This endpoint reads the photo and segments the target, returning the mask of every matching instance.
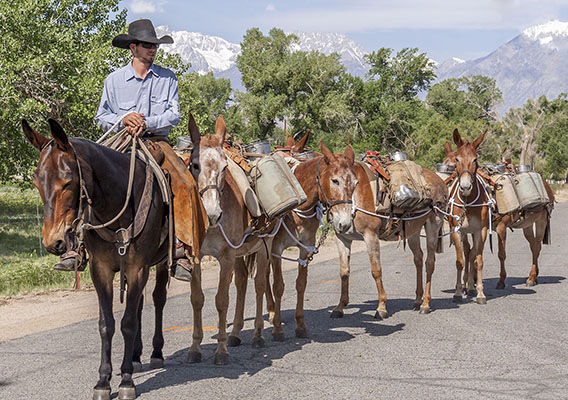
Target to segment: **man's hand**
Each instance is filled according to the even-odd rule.
[[[123,122],[129,134],[133,136],[139,136],[143,133],[146,126],[144,119],[143,120],[144,115],[140,113],[130,113],[124,117]]]

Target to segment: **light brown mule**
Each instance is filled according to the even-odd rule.
[[[302,162],[295,169],[294,173],[307,195],[307,201],[295,210],[284,217],[282,227],[274,239],[272,247],[272,266],[274,273],[273,295],[267,283],[267,306],[273,326],[272,340],[280,341],[284,340],[281,315],[281,301],[284,291],[284,285],[280,257],[286,248],[293,246],[299,247],[300,260],[305,260],[313,253],[316,242],[316,234],[319,226],[318,207],[324,206],[328,208],[330,218],[335,229],[343,230],[349,227],[351,218],[351,200],[357,181],[353,168],[355,155],[350,145],[343,154],[334,154],[320,141],[322,156]],[[298,276],[296,281],[297,301],[295,317],[296,321],[296,337],[307,338],[307,329],[304,318],[304,296],[307,284],[308,267],[299,263],[298,268]],[[291,143],[289,137],[288,144],[293,153],[302,153],[307,134],[299,144]],[[267,277],[271,271],[267,270]]]
[[[221,115],[217,120],[214,135],[201,136],[191,115],[188,127],[194,147],[191,157],[191,170],[197,182],[209,221],[209,227],[201,248],[200,258],[207,255],[215,257],[220,264],[219,283],[215,301],[218,312],[218,343],[213,362],[218,365],[227,364],[229,360],[227,345],[234,345],[240,343],[240,332],[244,324],[243,318],[246,287],[249,271],[242,256],[256,254],[258,272],[255,279],[257,307],[253,345],[259,347],[265,343],[262,336],[263,326],[263,298],[265,291],[265,270],[268,266],[271,239],[262,239],[251,237],[238,247],[250,222],[250,218],[240,191],[227,166],[227,161],[223,148],[227,129]],[[200,362],[202,358],[201,345],[203,337],[202,310],[204,302],[200,264],[194,267],[191,285],[191,300],[194,318],[193,341],[188,353],[188,362],[193,363]],[[229,288],[234,270],[238,294],[233,327],[230,341],[227,333],[227,315],[229,303]],[[233,248],[228,242],[237,247]]]
[[[451,145],[447,142],[445,148],[446,156],[444,163],[455,166],[456,178],[450,189],[449,212],[453,216],[449,218],[449,224],[452,231],[459,227],[459,232],[453,232],[451,236],[456,250],[456,265],[457,271],[456,290],[454,296],[454,302],[462,302],[464,290],[471,295],[474,294],[474,283],[477,290],[476,303],[481,304],[486,304],[486,297],[483,290],[482,272],[483,268],[483,251],[489,227],[490,209],[489,204],[491,200],[478,175],[477,149],[485,137],[486,131],[471,143],[467,139],[461,137],[456,128],[453,133],[453,139],[458,148],[455,152],[451,149]],[[473,241],[471,250],[467,238],[468,233],[472,235]],[[462,272],[464,272],[463,285],[462,281]],[[475,278],[473,272],[478,272]]]
[[[378,304],[375,315],[377,319],[387,318],[388,314],[386,306],[387,297],[382,280],[382,268],[380,260],[380,244],[379,239],[390,241],[407,240],[414,257],[414,261],[416,269],[416,295],[413,307],[424,314],[430,313],[431,289],[431,281],[435,266],[435,254],[437,250],[441,251],[441,240],[440,235],[443,222],[443,215],[438,209],[433,209],[428,213],[413,219],[404,220],[396,229],[391,229],[392,225],[386,215],[381,216],[369,215],[375,213],[375,203],[370,183],[366,173],[361,166],[356,165],[355,170],[359,183],[354,194],[354,201],[357,208],[351,228],[344,232],[336,231],[336,243],[338,248],[340,261],[341,295],[339,303],[331,314],[331,318],[341,318],[344,314],[344,309],[349,302],[349,286],[351,245],[353,240],[363,240],[366,245],[371,265],[371,272],[376,284],[378,295]],[[447,189],[445,184],[433,171],[423,168],[424,176],[433,196],[433,204],[443,211],[446,207]],[[427,255],[426,260],[426,285],[423,284],[423,271],[424,257],[420,242],[420,233],[423,226],[425,230]]]

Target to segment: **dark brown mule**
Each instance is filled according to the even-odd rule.
[[[113,314],[113,278],[120,269],[122,257],[127,285],[126,307],[121,322],[121,329],[124,339],[124,350],[121,372],[122,378],[117,396],[121,399],[134,399],[136,395],[133,379],[133,357],[139,359],[141,348],[139,333],[139,315],[141,311],[143,290],[148,277],[149,267],[165,259],[167,255],[167,242],[162,234],[166,215],[166,211],[156,180],[150,181],[151,192],[144,193],[147,169],[144,161],[136,160],[131,200],[122,216],[108,228],[110,233],[129,228],[141,206],[143,196],[150,196],[151,202],[143,229],[128,245],[124,257],[119,255],[119,246],[102,238],[100,231],[86,230],[84,234],[84,242],[90,257],[90,272],[99,300],[99,330],[101,338],[101,361],[99,371],[100,378],[95,387],[93,399],[110,399],[112,369],[111,360],[111,343],[115,330],[115,322]],[[50,253],[61,256],[67,249],[69,239],[74,233],[74,225],[77,218],[81,216],[80,204],[89,207],[85,222],[95,224],[109,221],[119,214],[127,195],[130,156],[106,148],[84,139],[69,139],[59,124],[53,120],[49,120],[53,140],[49,139],[33,130],[24,119],[22,125],[24,133],[33,146],[40,150],[40,159],[34,175],[34,183],[39,190],[44,206],[43,244]]]
[[[229,360],[227,345],[236,345],[240,343],[240,332],[244,324],[243,320],[245,295],[250,265],[245,263],[243,256],[256,254],[257,272],[255,280],[257,307],[253,345],[259,347],[263,346],[263,298],[265,291],[265,269],[268,268],[271,238],[261,239],[251,236],[243,240],[250,222],[250,218],[241,193],[228,167],[228,162],[222,147],[226,136],[226,126],[221,115],[216,122],[214,135],[201,136],[193,118],[190,115],[189,130],[194,146],[191,157],[191,170],[197,182],[209,221],[209,227],[201,248],[200,257],[208,255],[215,257],[220,265],[219,284],[215,301],[218,312],[218,344],[214,359],[214,364],[227,364]],[[193,271],[191,286],[191,300],[194,318],[193,341],[188,353],[188,362],[193,363],[200,362],[202,358],[201,345],[203,337],[202,310],[204,303],[200,265],[196,265]],[[234,270],[237,289],[237,302],[235,310],[235,319],[230,339],[227,334],[227,315],[229,303],[229,289]],[[166,290],[165,286],[156,290],[161,292]],[[162,334],[156,331],[155,335]]]
[[[307,201],[298,208],[283,218],[283,225],[274,239],[272,246],[272,267],[274,272],[273,297],[269,285],[267,285],[267,304],[270,318],[273,323],[273,339],[279,341],[284,340],[281,315],[281,300],[284,290],[284,284],[280,257],[285,249],[292,246],[299,247],[300,260],[305,260],[315,251],[316,235],[320,221],[318,217],[318,208],[323,206],[329,210],[329,216],[335,229],[343,230],[350,225],[352,210],[352,196],[358,181],[353,170],[354,162],[354,153],[350,145],[343,154],[334,154],[320,141],[320,146],[323,156],[318,158],[305,161],[297,165],[293,172],[307,195]],[[297,301],[295,318],[296,322],[296,337],[307,337],[307,332],[304,316],[304,295],[307,283],[308,267],[303,262],[298,265],[298,276],[296,281]],[[302,153],[307,134],[300,145],[295,145],[288,147],[294,152]]]
[[[474,283],[477,290],[476,303],[481,304],[486,304],[486,297],[483,290],[482,272],[483,268],[483,251],[489,228],[490,208],[491,199],[483,183],[478,175],[477,149],[485,137],[486,131],[471,143],[468,139],[462,138],[456,128],[453,133],[453,140],[458,147],[456,151],[452,151],[450,144],[446,142],[445,150],[446,156],[444,163],[455,166],[456,177],[450,189],[449,212],[453,216],[449,218],[449,225],[453,232],[451,237],[456,249],[456,264],[457,272],[456,289],[453,301],[462,302],[464,291],[471,295],[474,295]],[[468,234],[472,235],[473,241],[471,250],[467,238]],[[462,272],[464,272],[463,285],[462,281]],[[473,272],[478,272],[475,278]],[[459,232],[455,230],[459,228]]]

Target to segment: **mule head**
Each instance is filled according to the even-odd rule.
[[[33,176],[33,183],[38,189],[44,205],[44,221],[42,231],[42,243],[51,254],[62,255],[67,249],[67,236],[71,234],[74,220],[77,218],[80,192],[80,184],[79,180],[77,162],[67,136],[60,125],[55,120],[49,119],[49,123],[53,140],[47,138],[31,128],[25,118],[22,122],[23,132],[30,143],[40,151],[40,158]]]
[[[349,144],[343,154],[333,154],[320,140],[320,146],[323,156],[322,160],[320,163],[319,185],[321,185],[320,201],[325,202],[329,208],[329,214],[335,230],[340,233],[345,233],[352,227],[352,203],[353,193],[358,182],[354,169],[354,163],[355,155],[352,148]]]
[[[226,126],[222,115],[217,118],[214,134],[201,137],[192,116],[190,115],[189,131],[194,145],[191,158],[191,171],[198,185],[199,190],[209,221],[210,227],[216,227],[222,216],[221,197],[224,189],[226,172],[228,162],[225,154],[223,150],[226,134]]]
[[[472,143],[466,138],[463,139],[456,128],[453,133],[453,138],[454,142],[458,147],[456,151],[451,151],[451,146],[446,146],[446,163],[455,165],[455,170],[459,180],[459,188],[461,195],[468,196],[472,192],[476,179],[476,175],[478,167],[477,150],[479,146],[482,142],[486,134],[486,132],[481,135]]]

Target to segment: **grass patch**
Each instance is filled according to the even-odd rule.
[[[12,186],[0,186],[0,295],[7,296],[31,292],[41,291],[58,288],[69,288],[73,286],[75,273],[53,271],[52,267],[60,258],[47,253],[41,244],[41,228],[43,224],[43,206],[37,189],[23,189]],[[81,273],[81,283],[90,282],[90,275],[87,271]]]

